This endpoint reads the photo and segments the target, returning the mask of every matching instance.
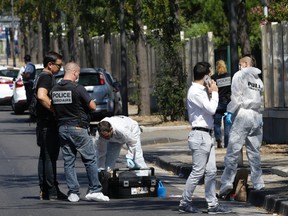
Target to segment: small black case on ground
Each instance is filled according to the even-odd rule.
[[[107,195],[111,198],[128,198],[151,197],[157,197],[158,181],[155,175],[153,166],[149,168],[136,169],[122,168],[118,169],[114,169],[112,177],[108,179],[108,193]],[[136,172],[146,171],[149,174],[146,176],[136,176]]]

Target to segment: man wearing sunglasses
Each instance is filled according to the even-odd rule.
[[[37,122],[36,130],[37,144],[40,148],[40,151],[38,165],[38,172],[40,191],[40,199],[50,200],[61,199],[67,199],[67,196],[61,192],[58,187],[57,176],[56,168],[58,167],[56,163],[58,158],[60,148],[58,142],[58,130],[57,125],[54,114],[54,110],[51,102],[50,95],[49,95],[52,88],[56,83],[55,79],[53,75],[59,72],[62,64],[62,56],[55,52],[49,52],[44,58],[43,64],[44,68],[42,72],[39,75],[34,84],[34,88],[36,92],[37,98],[36,112],[37,112],[36,122]]]

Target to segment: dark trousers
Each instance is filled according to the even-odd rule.
[[[57,196],[58,185],[57,178],[57,161],[59,154],[60,147],[58,141],[58,127],[44,127],[38,124],[37,123],[36,132],[37,140],[37,144],[40,148],[40,152],[38,164],[38,170],[39,184],[41,191],[42,191],[50,196]]]
[[[26,95],[27,102],[28,108],[30,104],[33,96],[34,91],[33,90],[33,82],[26,82],[28,83],[24,83],[26,94]]]
[[[215,139],[218,140],[222,140],[222,130],[221,132],[222,120],[223,120],[224,126],[224,146],[225,148],[228,146],[229,134],[231,126],[226,124],[225,119],[223,119],[223,118],[227,108],[227,103],[225,102],[219,102],[218,105],[216,112],[214,116],[214,131]]]

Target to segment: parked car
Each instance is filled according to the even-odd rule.
[[[100,68],[99,68],[105,75],[109,84],[113,87],[113,91],[115,95],[115,109],[114,113],[115,115],[119,115],[122,114],[122,99],[120,89],[120,83],[114,79],[110,73],[104,69]]]
[[[91,113],[91,121],[96,121],[100,120],[105,117],[110,116],[117,115],[122,113],[122,102],[121,97],[117,83],[113,78],[109,72],[104,69],[100,68],[80,68],[80,74],[78,83],[84,86],[87,91],[91,97],[91,98],[95,99],[96,103],[96,111]],[[60,71],[55,77],[58,83],[63,77],[64,73]]]
[[[18,70],[18,74],[15,80],[13,90],[13,94],[12,98],[11,103],[12,108],[15,114],[23,114],[28,108],[26,97],[26,93],[25,88],[21,74],[24,71],[25,67],[25,65]],[[36,73],[35,78],[41,73],[44,67],[43,68],[43,64],[35,64],[36,69]]]
[[[11,104],[11,100],[13,93],[14,83],[18,73],[19,69],[20,68],[15,67],[5,66],[0,66],[0,105],[9,105]]]

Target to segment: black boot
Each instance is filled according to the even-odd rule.
[[[217,148],[222,148],[221,141],[222,140],[216,140],[217,144]]]

